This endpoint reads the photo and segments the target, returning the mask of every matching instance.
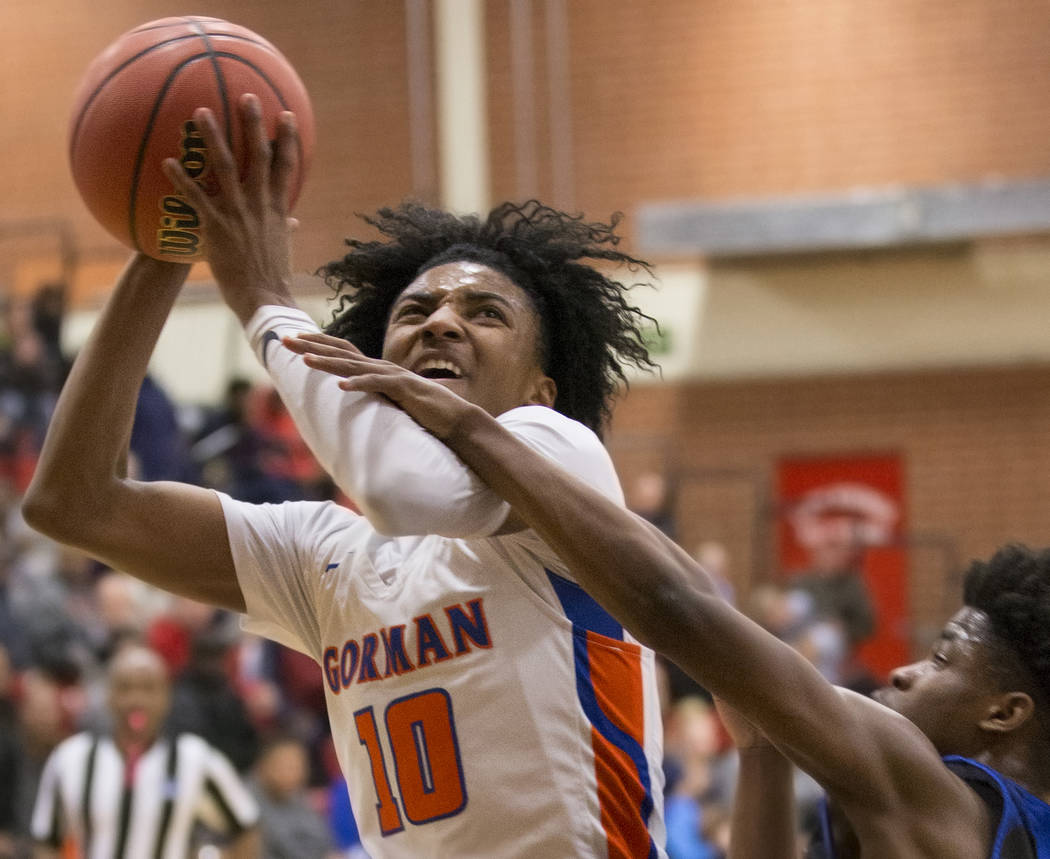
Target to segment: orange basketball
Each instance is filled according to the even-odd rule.
[[[82,199],[96,219],[119,241],[152,257],[176,261],[196,261],[205,257],[197,214],[165,176],[160,165],[166,157],[178,157],[188,174],[207,188],[210,180],[208,154],[191,118],[197,107],[211,108],[242,168],[246,154],[236,109],[240,94],[252,92],[260,98],[267,132],[274,139],[278,115],[286,109],[296,113],[300,144],[299,168],[292,185],[292,203],[299,194],[312,152],[314,140],[313,112],[308,93],[291,64],[272,44],[246,28],[216,18],[190,16],[159,19],[125,33],[91,62],[79,85],[72,110],[69,149],[72,174]]]

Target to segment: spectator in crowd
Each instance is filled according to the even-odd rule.
[[[666,785],[665,816],[667,831],[667,850],[669,859],[723,859],[727,845],[728,829],[728,802],[731,796],[733,771],[726,763],[732,756],[726,745],[720,723],[711,704],[705,699],[688,695],[673,704],[665,726],[665,745],[666,769],[671,777]]]
[[[56,746],[70,735],[83,718],[85,706],[85,698],[80,682],[60,682],[40,668],[30,667],[19,675],[16,705],[15,743],[18,757],[13,764],[19,778],[14,787],[16,856],[20,859],[30,851],[30,820],[37,790],[46,761]]]
[[[874,633],[876,620],[875,611],[863,574],[864,558],[869,547],[888,540],[896,515],[895,509],[872,493],[815,491],[806,496],[789,513],[792,526],[809,553],[809,567],[791,576],[791,586],[811,596],[815,614],[841,624],[851,653]]]
[[[239,691],[232,682],[235,672],[232,663],[236,656],[236,647],[239,637],[235,619],[227,612],[221,612],[207,629],[200,631],[192,641],[189,661],[175,679],[168,728],[174,733],[187,732],[201,736],[226,756],[241,773],[247,772],[255,762],[259,746],[259,737]]]
[[[12,695],[14,677],[7,651],[0,643],[0,859],[15,859],[17,821],[17,786],[19,782],[19,767],[20,755],[18,747],[16,711]]]
[[[147,856],[189,856],[195,835],[195,821],[227,835],[226,857],[247,859],[258,855],[257,805],[229,762],[199,737],[189,734],[163,735],[161,730],[170,699],[166,669],[160,657],[144,645],[128,644],[115,653],[109,671],[111,730],[106,736],[80,732],[61,743],[48,758],[40,782],[31,824],[40,859],[53,856],[71,841],[77,845],[82,855]]]
[[[208,412],[194,436],[190,454],[204,485],[228,493],[241,500],[258,503],[282,500],[288,493],[288,486],[282,482],[275,484],[261,466],[266,441],[251,419],[250,401],[253,396],[253,386],[247,379],[236,377],[227,384],[223,401],[220,406]]]
[[[625,499],[629,509],[656,526],[671,539],[677,539],[677,526],[674,510],[674,494],[671,483],[665,472],[653,469],[646,469],[637,475],[628,486]]]
[[[176,676],[188,665],[194,639],[206,633],[215,624],[222,623],[221,610],[200,602],[179,596],[172,596],[167,599],[165,607],[151,620],[146,631],[147,642],[164,660],[171,676]]]
[[[324,859],[335,859],[333,839],[326,820],[311,803],[307,791],[309,763],[307,749],[299,739],[291,735],[275,736],[264,745],[254,769],[251,785],[260,809],[261,859]]]
[[[179,423],[177,410],[169,396],[150,374],[144,378],[138,397],[129,448],[135,459],[138,477],[143,480],[194,480],[196,476],[192,473],[188,447]]]
[[[361,843],[359,831],[352,810],[347,782],[337,768],[327,791],[328,809],[328,822],[336,847],[336,855],[341,859],[369,859],[368,855]]]

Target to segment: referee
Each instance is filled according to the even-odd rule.
[[[31,832],[37,843],[36,859],[72,856],[99,859],[188,859],[200,827],[224,835],[228,859],[246,859],[259,855],[256,802],[228,760],[198,736],[189,733],[167,738],[160,733],[170,700],[166,667],[154,650],[132,643],[115,653],[109,671],[109,704],[113,720],[112,735],[76,734],[58,745],[45,764],[31,821]]]

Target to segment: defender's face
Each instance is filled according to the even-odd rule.
[[[968,607],[962,609],[948,621],[928,655],[922,660],[895,670],[891,673],[891,686],[874,693],[876,700],[905,716],[920,728],[941,754],[971,756],[979,752],[983,744],[979,723],[988,715],[990,702],[995,694],[994,674],[988,661],[992,632],[989,617],[982,612]]]
[[[403,291],[392,306],[384,341],[383,358],[438,382],[494,415],[528,403],[553,405],[554,385],[540,367],[540,321],[528,295],[505,275],[482,264],[464,261],[445,264],[424,272]]]

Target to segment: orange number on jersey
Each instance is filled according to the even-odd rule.
[[[376,722],[371,707],[355,712],[354,717],[360,742],[366,747],[370,760],[373,779],[379,800],[376,806],[379,816],[381,832],[386,836],[402,830],[403,826],[399,809],[391,789],[379,740]]]
[[[447,692],[441,689],[432,689],[392,701],[386,708],[385,721],[390,748],[393,755],[396,780],[405,815],[411,823],[418,825],[455,815],[466,806],[467,797],[450,699]],[[401,830],[403,825],[388,777],[372,708],[367,708],[354,714],[360,740],[368,752],[379,801],[377,805],[382,833],[388,835]]]

